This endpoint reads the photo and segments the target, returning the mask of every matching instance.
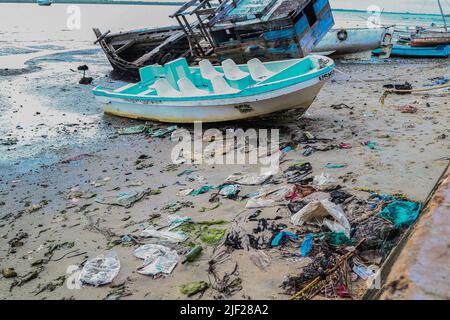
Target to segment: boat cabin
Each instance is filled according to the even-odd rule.
[[[208,0],[192,0],[171,16],[176,18],[191,43],[191,47],[204,53],[202,42],[210,45],[220,61],[230,58],[240,64],[256,57],[264,61],[269,61],[279,59],[306,57],[333,26],[334,21],[328,0],[224,0],[216,7],[210,4]],[[189,23],[185,16],[196,15],[195,23]]]

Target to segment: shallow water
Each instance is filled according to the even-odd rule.
[[[101,108],[93,99],[91,92],[92,86],[79,86],[78,81],[82,74],[72,71],[82,64],[89,65],[88,76],[95,77],[94,85],[109,79],[102,77],[112,69],[103,54],[93,42],[95,38],[92,28],[97,26],[103,32],[110,30],[114,32],[135,29],[158,27],[177,23],[169,15],[178,8],[174,6],[118,5],[81,5],[55,4],[49,7],[41,7],[34,4],[10,4],[0,3],[0,139],[17,139],[17,145],[0,145],[0,168],[7,168],[13,163],[21,163],[16,168],[25,171],[39,164],[47,164],[58,159],[57,151],[67,147],[92,142],[105,135],[103,131],[112,132],[105,123]],[[409,25],[439,23],[441,17],[433,15],[383,14],[380,23]],[[337,27],[365,27],[368,14],[364,12],[338,11],[334,13]],[[74,12],[79,10],[79,28],[70,29]],[[83,99],[79,99],[81,89]]]

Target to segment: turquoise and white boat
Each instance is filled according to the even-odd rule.
[[[115,90],[98,86],[93,91],[96,98],[105,104],[104,113],[137,119],[155,120],[163,122],[190,123],[197,121],[208,122],[216,122],[251,118],[293,108],[307,110],[314,100],[325,82],[333,75],[335,65],[332,59],[322,56],[312,55],[305,58],[262,63],[256,58],[243,65],[237,65],[230,59],[223,61],[221,66],[213,66],[209,60],[201,60],[198,67],[189,67],[185,58],[179,58],[162,66],[158,65],[144,67],[139,70],[141,82],[129,84]]]

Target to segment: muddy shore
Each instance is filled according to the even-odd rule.
[[[255,210],[245,209],[245,202],[220,198],[218,207],[209,201],[212,191],[196,196],[181,197],[176,193],[185,188],[198,188],[205,185],[218,186],[231,174],[237,172],[255,172],[260,168],[250,165],[171,165],[170,154],[174,144],[169,137],[149,138],[143,134],[119,135],[117,129],[144,123],[103,115],[101,106],[92,99],[91,86],[78,85],[80,74],[74,71],[78,65],[87,64],[95,85],[111,81],[106,75],[110,67],[100,52],[95,53],[67,55],[64,59],[44,58],[36,62],[38,68],[19,74],[6,74],[0,77],[0,100],[2,143],[0,147],[0,269],[13,267],[18,276],[10,278],[0,277],[0,299],[99,299],[110,298],[153,299],[186,298],[179,290],[180,285],[193,281],[211,281],[208,262],[221,249],[207,244],[198,260],[187,264],[179,263],[170,275],[155,279],[135,272],[142,261],[134,257],[132,251],[138,244],[120,241],[124,235],[138,236],[141,231],[154,223],[161,224],[170,213],[170,204],[189,202],[175,214],[190,217],[195,221],[227,220],[226,224],[217,227],[229,231],[237,223],[249,232],[257,227],[257,222],[247,219]],[[432,77],[450,76],[447,60],[393,60],[377,63],[337,63],[338,73],[323,89],[307,113],[301,116],[294,111],[259,120],[212,126],[219,128],[280,128],[283,142],[292,140],[292,132],[309,132],[319,139],[328,139],[325,145],[349,144],[351,149],[334,148],[304,156],[306,144],[293,143],[295,149],[286,153],[280,169],[285,170],[292,163],[309,161],[312,166],[311,177],[326,172],[344,188],[359,198],[367,198],[369,194],[360,189],[374,190],[384,194],[401,194],[414,201],[424,201],[447,165],[450,154],[450,109],[447,89],[417,94],[388,96],[383,107],[379,101],[385,84],[410,82],[415,88],[433,85]],[[287,275],[298,273],[305,260],[286,256],[284,250],[271,248],[263,251],[271,259],[265,271],[254,264],[251,250],[234,250],[229,253],[229,259],[217,267],[219,273],[232,272],[237,264],[242,288],[227,295],[212,288],[191,298],[286,299],[290,297],[281,286]],[[117,251],[121,265],[120,271],[113,284],[100,287],[83,286],[80,290],[70,289],[67,282],[69,266],[81,266],[86,260],[112,250]],[[145,196],[129,208],[100,204],[95,201],[96,197],[134,190],[143,186],[161,192]],[[280,218],[276,223],[283,223],[293,230],[297,229],[290,223],[288,209],[284,206],[261,208],[259,218]],[[417,108],[417,113],[401,113],[401,107],[411,105]],[[261,185],[242,188],[241,195],[259,190]],[[328,163],[346,164],[344,168],[326,169]],[[372,149],[363,144],[368,141],[376,142],[376,148]],[[190,175],[176,175],[187,169],[194,170]],[[324,142],[307,144],[321,149]],[[158,213],[161,217],[152,219]]]

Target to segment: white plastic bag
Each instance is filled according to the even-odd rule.
[[[267,172],[259,175],[255,173],[241,174],[233,174],[228,177],[225,181],[225,183],[229,182],[233,182],[237,183],[241,185],[260,185],[269,179],[273,174],[272,172]]]
[[[110,283],[116,277],[119,272],[120,268],[120,262],[116,252],[111,252],[105,255],[100,255],[86,262],[80,274],[79,278],[82,283],[90,284],[96,286],[98,286]]]
[[[134,250],[134,254],[137,258],[144,259],[143,265],[138,268],[138,273],[155,276],[160,273],[170,274],[173,270],[179,261],[179,257],[176,251],[164,246],[156,244],[146,244],[141,246]]]
[[[314,223],[321,225],[324,225],[334,232],[341,232],[345,234],[350,239],[350,224],[343,210],[340,206],[336,205],[328,200],[322,200],[320,201],[312,201],[291,217],[291,220],[294,225],[300,226],[307,222]]]
[[[286,202],[285,198],[287,194],[292,191],[293,187],[291,186],[279,186],[274,188],[267,190],[267,187],[260,190],[258,195],[249,199],[246,205],[246,209],[255,208],[268,207],[280,205]]]
[[[161,238],[169,241],[174,243],[183,242],[189,237],[185,234],[181,232],[161,231],[154,229],[146,229],[141,232],[140,236],[143,237],[148,237]]]

